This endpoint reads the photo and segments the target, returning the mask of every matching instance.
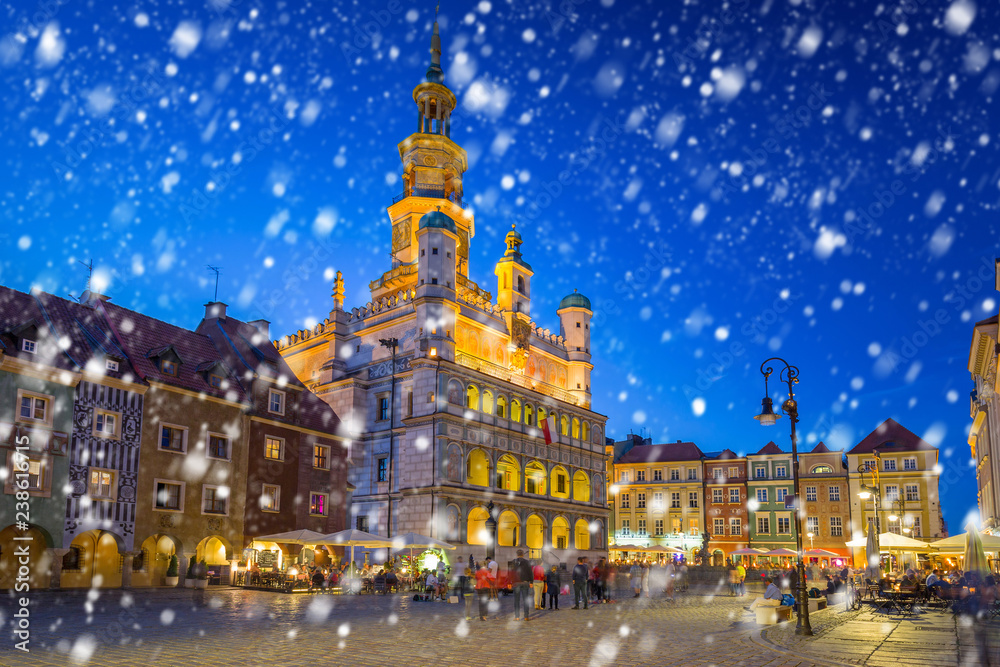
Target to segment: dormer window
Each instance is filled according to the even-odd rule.
[[[277,414],[284,414],[285,402],[285,392],[272,389],[269,390],[268,403],[268,411]]]
[[[119,362],[111,359],[106,359],[106,371],[117,372],[119,371]]]
[[[27,352],[31,354],[36,354],[37,348],[36,341],[28,339],[23,339],[21,348],[23,352]]]
[[[161,359],[160,365],[160,369],[162,373],[173,376],[177,376],[177,364],[173,361],[165,359]]]
[[[219,375],[215,374],[209,375],[209,382],[212,387],[218,388],[222,387],[223,378]]]

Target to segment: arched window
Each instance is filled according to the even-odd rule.
[[[833,472],[833,469],[830,465],[821,464],[813,467],[810,472],[813,474],[828,474]]]
[[[566,436],[570,435],[569,431],[570,425],[569,419],[566,415],[562,415],[560,419],[560,431],[561,435]]]
[[[506,408],[507,406],[505,397],[501,396],[498,396],[496,402],[496,416],[502,418],[507,418],[507,412]]]
[[[590,437],[590,427],[589,422],[583,421],[581,425],[581,438],[584,442],[588,442]]]
[[[529,549],[539,551],[543,549],[545,533],[545,527],[543,519],[536,514],[531,514],[526,521],[525,540],[526,545]]]
[[[505,453],[497,462],[497,472],[496,487],[502,490],[511,491],[518,491],[519,487],[520,469],[515,457]]]
[[[575,531],[575,546],[577,550],[590,550],[590,527],[588,522],[582,519],[581,519],[576,522]]]
[[[540,495],[545,495],[546,479],[546,473],[544,467],[536,461],[533,461],[525,467],[525,488],[526,492]]]
[[[558,516],[553,520],[552,527],[552,546],[556,549],[565,549],[569,548],[569,538],[570,532],[569,523],[563,516]]]
[[[484,390],[482,398],[482,412],[489,414],[493,414],[494,405],[493,400],[493,396],[491,392],[487,390]]]
[[[525,285],[523,276],[518,275],[517,280],[517,291],[522,294],[525,294]]]
[[[568,473],[564,467],[560,466],[554,466],[550,475],[551,479],[550,496],[557,498],[569,499],[570,495],[570,479]]]
[[[466,408],[473,410],[479,410],[479,393],[478,388],[474,385],[469,385],[466,395]]]
[[[540,429],[547,417],[547,413],[544,407],[539,406],[537,410],[537,425]]]
[[[469,455],[467,461],[467,475],[466,482],[473,485],[485,487],[489,486],[489,475],[490,467],[489,460],[484,452],[479,449],[475,449]]]
[[[489,539],[489,535],[486,529],[486,522],[489,516],[487,510],[481,507],[475,507],[469,513],[467,523],[467,543],[471,545],[486,545]]]
[[[529,426],[533,425],[533,420],[532,422],[533,414],[533,407],[529,404],[525,404],[524,409],[524,423]]]
[[[448,403],[461,406],[463,403],[463,392],[462,385],[456,380],[451,380],[448,385]]]
[[[520,525],[519,517],[513,512],[508,510],[501,514],[498,521],[498,545],[514,547],[518,544]]]
[[[573,499],[577,501],[586,502],[590,502],[590,485],[588,477],[586,473],[582,471],[577,471],[573,477]]]
[[[572,439],[580,439],[580,420],[574,417],[572,421]]]
[[[520,422],[521,418],[521,403],[516,399],[511,400],[511,414],[510,419],[515,422]]]

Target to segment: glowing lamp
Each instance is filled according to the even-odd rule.
[[[773,403],[771,397],[765,397],[762,401],[762,413],[754,417],[763,426],[773,426],[780,416],[774,413],[773,408]]]

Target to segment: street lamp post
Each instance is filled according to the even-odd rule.
[[[811,628],[806,590],[805,571],[802,538],[802,519],[800,510],[799,463],[797,448],[797,435],[796,426],[799,420],[793,385],[798,383],[799,369],[780,357],[772,357],[763,362],[760,369],[765,381],[765,396],[762,401],[762,413],[755,417],[763,427],[774,425],[780,416],[773,411],[773,404],[768,391],[768,380],[774,369],[766,364],[772,361],[781,362],[785,367],[779,369],[779,380],[787,385],[788,397],[782,405],[781,410],[790,418],[793,465],[793,508],[795,515],[797,562],[797,588],[796,595],[798,607],[796,630],[797,635],[813,636],[813,632]]]
[[[488,533],[486,553],[487,560],[495,560],[495,550],[497,539],[497,522],[494,516],[495,512],[495,507],[491,499],[486,508],[488,513],[485,523],[486,532]]]
[[[875,466],[870,467],[863,463],[858,466],[860,492],[858,496],[864,503],[869,497],[873,498],[875,525],[875,540],[878,562],[880,567],[880,536],[881,532],[880,517],[881,487],[879,473],[881,462],[878,452],[874,450]],[[865,472],[870,475],[870,484],[865,484]],[[865,554],[870,567],[872,554]]]

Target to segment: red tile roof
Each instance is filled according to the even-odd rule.
[[[818,453],[816,454],[825,453],[831,453],[831,450],[826,446],[824,442],[820,441],[809,453]]]
[[[784,451],[772,441],[770,441],[760,450],[753,455],[783,454],[788,453]]]
[[[616,462],[624,464],[631,463],[650,463],[680,461],[689,461],[700,460],[703,456],[702,451],[692,442],[678,442],[674,443],[639,445],[634,447],[620,457]]]
[[[140,376],[149,381],[153,381],[237,402],[247,402],[246,394],[230,367],[228,387],[214,388],[203,373],[197,372],[200,365],[212,361],[225,361],[208,337],[203,335],[104,301],[99,307],[107,316],[111,326]],[[155,359],[147,355],[173,347],[180,360],[177,377],[162,373]]]
[[[885,421],[848,452],[848,454],[864,454],[871,453],[877,449],[880,454],[895,451],[915,451],[937,449],[889,417]]]
[[[32,295],[5,287],[0,287],[0,350],[8,356],[65,370],[77,372],[81,370],[59,343],[59,337],[50,326],[42,309]],[[34,326],[37,332],[29,335],[36,337],[36,353],[22,351],[20,342],[21,337],[14,332],[23,329],[25,325]]]

